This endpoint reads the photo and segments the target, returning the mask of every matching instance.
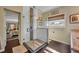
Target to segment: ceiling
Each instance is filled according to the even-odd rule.
[[[53,9],[60,7],[61,6],[36,6],[36,8],[38,8],[41,12],[45,12],[50,10]]]

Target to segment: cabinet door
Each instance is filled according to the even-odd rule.
[[[79,39],[78,38],[74,38],[76,39],[73,39],[73,48],[78,51],[79,51]]]

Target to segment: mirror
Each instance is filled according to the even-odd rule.
[[[72,14],[74,15],[70,15],[70,23],[79,23],[79,14]]]

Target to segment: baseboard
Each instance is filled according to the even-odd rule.
[[[5,48],[4,48],[0,50],[0,52],[4,52],[5,50]]]

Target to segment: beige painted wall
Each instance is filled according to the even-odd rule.
[[[70,24],[69,21],[69,16],[72,14],[79,13],[79,7],[77,6],[63,6],[65,7],[60,7],[53,10],[48,11],[47,13],[43,13],[43,16],[47,16],[53,14],[51,15],[62,13],[66,14],[65,15],[66,25],[64,29],[59,29],[61,30],[57,29],[49,29],[49,33],[50,33],[49,39],[51,39],[59,41],[63,43],[70,44],[70,30],[73,29],[78,29],[79,28],[79,24]],[[52,32],[54,31],[58,33],[58,34],[53,35],[58,37],[57,38],[57,39],[54,39],[52,38],[53,36]],[[59,38],[60,39],[58,39],[58,38]]]
[[[20,38],[20,43],[22,43],[23,36],[22,27],[23,22],[22,13],[23,9],[20,5],[19,7],[17,6],[11,7],[13,6],[9,6],[5,7],[0,7],[0,38],[1,44],[1,48],[4,49],[6,45],[6,25],[5,12],[4,8],[14,11],[21,13],[21,30],[20,34],[22,34],[20,36],[21,40]]]
[[[48,31],[48,39],[50,39],[61,42],[66,44],[70,43],[67,41],[67,34],[65,29],[57,28],[59,29],[54,28],[53,30],[53,28],[49,28]]]

